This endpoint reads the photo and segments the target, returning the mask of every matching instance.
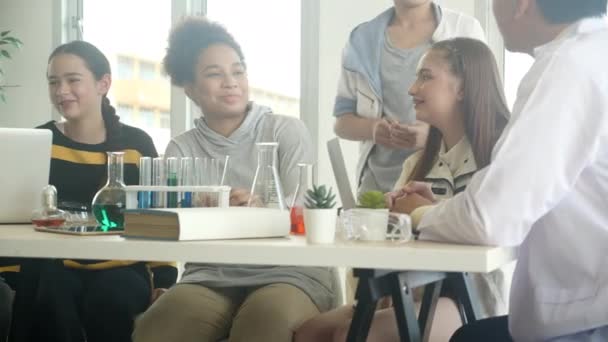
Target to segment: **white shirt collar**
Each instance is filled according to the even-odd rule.
[[[434,178],[436,172],[442,173],[442,169],[439,165],[446,164],[447,168],[454,177],[470,172],[474,172],[477,168],[471,145],[468,139],[465,135],[458,143],[448,150],[446,150],[445,142],[443,140],[441,146],[435,165],[429,174],[429,177]]]
[[[570,25],[559,34],[556,38],[549,42],[543,45],[538,46],[534,50],[534,57],[538,56],[544,52],[544,51],[551,50],[552,47],[557,46],[564,40],[572,37],[576,35],[581,34],[593,32],[598,30],[608,28],[608,21],[606,15],[601,17],[595,17],[585,18],[578,21]]]

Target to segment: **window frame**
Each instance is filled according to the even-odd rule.
[[[71,41],[81,39],[83,35],[83,12],[84,0],[62,0],[55,9],[55,17],[58,18],[54,35],[54,40],[55,46]],[[172,138],[193,127],[193,115],[194,107],[181,88],[171,86],[170,130]],[[204,15],[206,6],[206,0],[171,0],[171,24],[174,24],[184,16],[189,15]],[[159,39],[159,43],[163,43],[164,39]]]

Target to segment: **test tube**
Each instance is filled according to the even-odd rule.
[[[194,161],[194,177],[195,185],[199,186],[204,185],[206,185],[204,181],[204,172],[205,168],[206,158],[204,158],[196,157]]]
[[[180,163],[180,175],[179,184],[183,186],[189,186],[194,185],[194,180],[193,169],[194,165],[192,157],[182,157]],[[192,207],[192,192],[186,191],[181,193],[181,207],[187,208]]]
[[[152,186],[152,157],[141,157],[139,161],[139,185],[144,186]],[[151,202],[151,191],[138,191],[138,208],[150,208],[152,203]]]
[[[225,157],[222,174],[221,173],[221,178],[219,184],[220,185],[224,185],[225,183],[225,179],[228,167],[229,160],[230,156],[228,155],[225,156]]]
[[[219,159],[215,159],[213,158],[209,160],[209,170],[208,174],[209,180],[209,184],[214,186],[219,185],[220,171],[219,172],[220,166]]]
[[[154,186],[164,186],[166,183],[165,162],[163,157],[158,157],[153,159],[153,174],[152,178]],[[165,193],[160,191],[155,191],[152,195],[153,208],[165,208]]]
[[[170,157],[166,159],[166,166],[167,186],[178,186],[178,167],[179,169],[178,159],[175,157]],[[169,191],[171,192],[167,192],[167,208],[178,208],[178,193],[174,191]]]

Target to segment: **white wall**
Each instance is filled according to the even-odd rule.
[[[47,58],[53,47],[53,16],[56,0],[51,1],[27,0],[0,0],[0,31],[9,30],[24,43],[23,48],[15,53],[12,60],[2,60],[2,66],[6,73],[5,84],[17,84],[21,87],[7,89],[7,103],[0,103],[0,127],[32,127],[43,123],[51,119],[52,110],[47,93],[46,74]]]

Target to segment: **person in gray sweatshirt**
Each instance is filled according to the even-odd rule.
[[[164,67],[174,85],[184,88],[185,93],[200,108],[203,115],[195,121],[194,128],[174,138],[167,147],[165,156],[220,158],[229,154],[231,163],[224,182],[232,187],[230,206],[247,205],[257,163],[256,142],[278,142],[278,167],[285,194],[294,193],[298,180],[297,163],[313,161],[313,148],[309,132],[303,123],[295,118],[273,114],[271,109],[249,101],[247,72],[243,54],[239,45],[223,26],[203,18],[190,17],[183,20],[171,31]],[[319,313],[330,309],[334,303],[333,274],[328,268],[278,266],[195,264],[188,263],[180,282],[158,298],[149,309],[136,320],[133,338],[134,342],[179,341],[185,342],[216,341],[226,338],[230,341],[292,341],[294,331],[303,322]]]

